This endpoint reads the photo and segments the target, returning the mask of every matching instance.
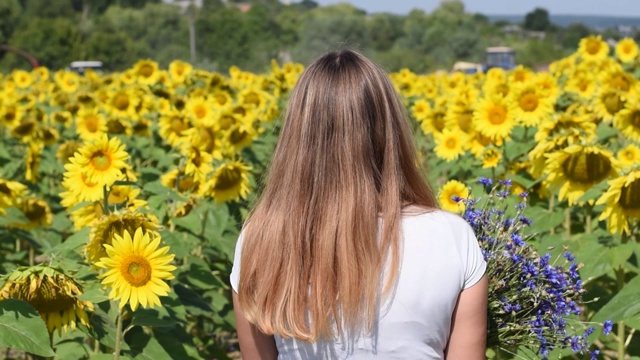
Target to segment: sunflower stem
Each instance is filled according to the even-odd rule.
[[[119,311],[116,324],[116,332],[115,347],[113,355],[114,355],[114,360],[119,360],[120,357],[121,345],[123,334],[122,330],[123,324],[123,318],[124,308],[121,308]]]
[[[35,254],[34,247],[31,245],[29,245],[29,266],[34,266],[35,258]]]
[[[565,229],[565,240],[570,240],[571,236],[571,210],[568,206],[566,209],[565,207],[565,225],[564,223]]]
[[[617,343],[617,350],[618,356],[616,357],[620,360],[624,359],[626,351],[625,338],[625,325],[624,321],[619,321],[617,325],[618,325]],[[625,281],[625,274],[624,269],[622,265],[615,270],[616,276],[616,280],[617,284],[618,292],[624,287]]]
[[[586,226],[585,233],[587,234],[591,234],[592,230],[592,210],[591,206],[587,206],[586,209],[586,214],[585,218],[586,222]]]
[[[553,195],[554,194],[552,194],[549,199],[549,212],[551,213],[554,211],[555,199]],[[550,233],[553,234],[555,233],[555,230],[552,226],[550,229]]]
[[[108,202],[109,192],[106,185],[103,188],[103,206],[102,204],[104,214],[107,215],[109,214]]]

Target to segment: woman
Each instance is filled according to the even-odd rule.
[[[362,55],[350,50],[327,53],[307,68],[293,90],[263,193],[249,217],[238,241],[231,279],[239,340],[244,359],[484,359],[486,331],[487,289],[484,259],[470,227],[459,217],[439,210],[434,196],[417,167],[416,152],[405,112],[391,83],[383,70]]]

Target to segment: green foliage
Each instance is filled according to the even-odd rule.
[[[49,337],[47,329],[36,309],[28,303],[20,300],[9,299],[0,301],[0,347],[8,347],[41,356],[53,356],[54,352],[49,345]]]
[[[547,10],[542,8],[537,8],[532,11],[526,14],[524,23],[523,25],[524,29],[536,31],[544,31],[548,30],[551,26],[551,22],[549,18],[549,14]]]

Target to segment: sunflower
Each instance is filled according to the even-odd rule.
[[[86,176],[88,181],[99,184],[97,186],[110,186],[121,177],[121,169],[127,166],[125,161],[130,157],[124,149],[124,146],[118,138],[114,137],[110,139],[104,134],[100,139],[94,142],[86,144],[80,148],[73,158],[69,159],[72,164],[79,165]]]
[[[29,116],[30,117],[24,117],[21,122],[12,128],[10,134],[11,136],[19,139],[23,143],[30,143],[34,140],[38,133],[39,128],[38,124],[33,117]]]
[[[196,146],[189,146],[188,148],[184,146],[183,153],[187,158],[184,171],[188,175],[193,176],[194,180],[200,182],[204,182],[213,169],[212,163],[213,159],[212,155],[202,150]]]
[[[594,75],[590,74],[583,74],[579,75],[573,76],[566,82],[565,91],[577,94],[580,97],[584,99],[591,99],[595,93],[598,85],[596,83]]]
[[[553,105],[541,92],[540,88],[535,83],[530,83],[515,88],[511,95],[516,105],[514,108],[514,117],[520,121],[523,126],[528,127],[536,126],[553,112]]]
[[[633,89],[637,82],[637,80],[630,74],[625,71],[620,65],[617,64],[606,71],[602,73],[600,77],[602,85],[606,88],[617,90],[626,99],[627,94]]]
[[[426,120],[428,114],[431,107],[429,103],[426,99],[420,99],[416,101],[415,102],[411,109],[413,115],[416,120],[420,122]]]
[[[605,122],[609,122],[618,116],[616,116],[625,106],[625,101],[620,92],[614,89],[603,87],[598,92],[592,104],[593,110],[598,116],[598,118]]]
[[[598,146],[585,146],[577,145],[572,145],[548,155],[545,165],[545,173],[549,174],[545,182],[548,188],[553,191],[559,188],[558,200],[562,201],[566,198],[570,207],[577,203],[579,198],[589,189],[600,182],[608,178],[615,177],[618,175],[618,165],[611,152]]]
[[[40,156],[44,147],[42,143],[31,142],[27,148],[27,152],[25,162],[26,166],[25,177],[26,181],[35,182],[39,176],[38,171],[41,158]]]
[[[27,198],[17,200],[17,207],[28,221],[27,223],[11,223],[9,226],[25,230],[29,230],[38,227],[47,227],[52,224],[52,220],[53,216],[49,205],[44,201],[33,198]]]
[[[100,201],[103,197],[103,186],[96,182],[90,181],[80,165],[72,163],[69,163],[64,166],[66,171],[63,175],[64,177],[61,185],[70,193],[60,196],[64,198],[61,202],[62,205],[68,208],[72,207],[81,202],[88,201]],[[118,179],[124,179],[121,175]]]
[[[150,232],[157,236],[156,230],[159,230],[158,220],[154,215],[126,211],[125,212],[115,213],[101,217],[92,227],[88,242],[85,247],[85,251],[87,262],[92,264],[98,261],[102,258],[108,256],[106,251],[104,245],[111,245],[114,235],[124,236],[124,232],[135,233],[135,230],[139,228],[146,232]]]
[[[186,114],[177,110],[173,110],[168,113],[161,115],[159,121],[159,134],[166,142],[168,144],[175,147],[179,146],[186,139],[185,133],[188,129],[193,128]]]
[[[59,146],[56,152],[56,156],[61,163],[65,165],[69,163],[69,158],[73,157],[75,153],[82,146],[81,142],[74,140],[67,140]]]
[[[103,115],[99,111],[97,107],[93,109],[83,109],[79,111],[75,119],[76,126],[76,130],[81,139],[88,142],[97,140],[102,137],[106,133],[108,129],[106,120]]]
[[[474,125],[481,134],[489,138],[495,143],[499,143],[510,138],[511,131],[515,125],[513,106],[504,98],[496,96],[492,96],[483,99],[478,103],[474,112],[473,119]]]
[[[142,228],[137,228],[133,236],[125,229],[122,236],[114,234],[111,245],[105,244],[104,246],[108,255],[96,263],[97,267],[108,270],[98,276],[102,279],[102,284],[112,288],[108,297],[119,302],[120,309],[128,303],[134,312],[140,304],[143,308],[161,306],[159,296],[167,296],[170,288],[165,281],[175,278],[172,272],[177,268],[169,263],[174,259],[174,254],[168,254],[169,246],[159,248],[161,238],[155,234],[144,232]]]
[[[79,75],[73,72],[63,70],[59,70],[54,74],[54,78],[55,82],[62,91],[66,93],[72,93],[77,91],[80,85],[80,79]]]
[[[640,148],[634,144],[630,144],[617,152],[617,159],[619,163],[622,168],[631,168],[635,166],[640,165]]]
[[[192,65],[186,62],[179,60],[173,60],[169,65],[169,73],[172,81],[176,84],[182,84],[193,69]]]
[[[434,105],[431,109],[427,111],[427,115],[421,123],[421,127],[422,131],[426,134],[433,134],[442,132],[446,125],[447,106],[447,102],[445,98],[438,98],[434,103]]]
[[[23,70],[14,70],[11,74],[11,76],[14,82],[17,87],[23,89],[27,88],[32,85],[34,81],[34,77],[28,72]]]
[[[180,193],[190,192],[193,193],[198,193],[201,189],[201,183],[195,180],[193,176],[185,174],[184,171],[180,171],[179,169],[174,169],[165,174],[161,176],[161,184],[169,189],[173,189]]]
[[[153,85],[158,81],[159,75],[159,68],[157,63],[151,60],[139,60],[133,67],[133,74],[138,83],[149,85]]]
[[[249,185],[248,172],[252,168],[239,161],[232,161],[221,165],[215,170],[211,179],[206,184],[204,192],[213,197],[216,203],[222,203],[230,201],[237,201],[240,199],[246,199],[249,192]]]
[[[449,108],[445,119],[446,127],[447,128],[454,131],[460,131],[470,135],[476,133],[472,125],[473,111],[472,102],[464,102],[456,101],[454,105]]]
[[[109,94],[109,97],[107,101],[107,110],[114,115],[124,117],[137,118],[138,115],[136,109],[140,102],[140,98],[136,95],[129,89],[125,89],[123,88]]]
[[[64,126],[64,127],[68,127],[72,122],[73,120],[73,116],[70,112],[58,110],[59,111],[55,111],[49,116],[50,121],[54,124],[60,124]]]
[[[248,147],[252,144],[258,133],[253,127],[240,124],[238,124],[233,127],[224,133],[225,137],[225,142],[227,153],[234,154],[241,152],[244,148]]]
[[[6,213],[3,209],[17,204],[19,199],[25,195],[27,191],[27,187],[19,182],[11,181],[0,178],[0,215],[4,215]]]
[[[88,327],[90,326],[87,311],[93,311],[93,304],[77,299],[83,292],[82,286],[65,274],[59,269],[43,265],[38,265],[27,268],[22,267],[15,269],[8,277],[6,282],[0,290],[0,300],[7,299],[18,299],[30,303],[38,312],[51,334],[57,329],[59,337],[64,329],[66,333],[69,328],[75,329],[77,321]]]
[[[445,128],[441,133],[434,134],[435,145],[436,145],[434,149],[437,156],[440,158],[450,162],[463,155],[465,151],[464,144],[467,143],[467,137],[462,133],[453,131]]]
[[[619,129],[622,134],[633,141],[640,142],[640,101],[634,99],[626,103],[624,109],[621,110],[615,118],[613,123],[615,127]]]
[[[548,99],[550,103],[554,104],[559,96],[561,91],[555,78],[548,72],[538,73],[533,81],[537,89],[539,89],[542,96]]]
[[[191,139],[191,145],[195,146],[204,151],[211,154],[215,158],[222,158],[221,151],[223,146],[221,141],[222,133],[219,131],[215,131],[213,127],[201,126],[194,127],[184,132],[185,137]]]
[[[594,62],[601,61],[607,58],[609,53],[609,47],[607,43],[603,41],[600,35],[593,35],[584,38],[580,41],[578,51],[583,60],[590,62]]]
[[[637,58],[639,51],[638,45],[636,43],[633,38],[625,38],[620,40],[617,44],[615,48],[615,52],[618,59],[623,63],[628,63],[632,62]]]
[[[619,177],[608,182],[609,188],[596,202],[597,205],[606,204],[604,211],[600,215],[599,220],[607,220],[607,225],[610,232],[616,234],[625,233],[630,235],[629,221],[633,219],[640,219],[640,170],[635,170],[626,175]]]
[[[210,126],[214,124],[214,119],[217,117],[214,108],[209,100],[203,97],[195,97],[188,100],[185,106],[185,111],[190,120],[192,124],[197,125],[202,124],[206,126]]]
[[[450,180],[442,186],[439,192],[439,203],[442,209],[455,213],[463,213],[465,209],[465,203],[458,200],[465,199],[469,198],[469,190],[467,186],[463,183],[459,181],[455,180]]]
[[[19,124],[23,116],[24,112],[22,108],[16,105],[12,104],[4,104],[0,109],[0,124],[10,129],[14,127]]]
[[[511,83],[526,83],[533,79],[535,75],[531,70],[519,64],[516,68],[511,71],[508,77],[508,81]]]
[[[70,212],[70,217],[74,225],[74,230],[79,230],[86,226],[90,226],[101,217],[104,213],[103,208],[101,202],[94,202],[81,207],[74,210]]]
[[[485,150],[482,154],[482,161],[483,165],[482,166],[484,169],[493,168],[497,167],[502,157],[502,154],[496,148],[490,147]]]

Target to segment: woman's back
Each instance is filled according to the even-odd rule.
[[[327,359],[370,359],[375,356],[384,359],[444,359],[444,353],[449,337],[453,310],[460,292],[476,283],[483,276],[486,265],[474,235],[469,226],[458,216],[437,210],[425,213],[414,212],[402,215],[401,225],[402,239],[401,266],[395,289],[387,301],[381,306],[372,332],[355,334],[346,333],[332,340],[322,340],[312,343],[291,338],[283,338],[276,335],[275,340],[280,359],[299,359],[304,360]],[[242,237],[236,247],[236,259],[231,277],[231,283],[235,290],[238,286]]]

